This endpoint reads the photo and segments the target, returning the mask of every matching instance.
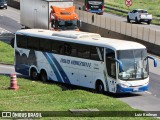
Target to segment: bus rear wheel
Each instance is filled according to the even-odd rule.
[[[43,82],[47,82],[48,81],[47,74],[45,71],[42,71],[40,74],[41,79]]]
[[[96,84],[96,92],[99,93],[104,93],[104,86],[102,82],[100,81],[99,80]]]
[[[32,80],[37,80],[38,78],[38,74],[36,69],[31,69],[31,71],[30,76]]]

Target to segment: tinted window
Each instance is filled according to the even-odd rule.
[[[25,36],[21,35],[16,35],[17,45],[17,47],[23,48],[27,48],[27,38]]]
[[[99,62],[100,59],[98,53],[98,49],[97,51],[98,48],[93,46],[92,48],[91,46],[91,59],[94,60],[98,60]]]
[[[90,46],[78,44],[80,45],[77,46],[78,50],[78,57],[88,59],[90,58]]]
[[[39,39],[35,37],[28,37],[28,46],[27,47],[31,49],[35,49],[38,50],[39,48]]]
[[[56,54],[64,54],[63,42],[59,41],[52,41],[52,52]]]
[[[44,39],[40,39],[39,42],[39,49],[43,51],[51,51],[51,40]]]

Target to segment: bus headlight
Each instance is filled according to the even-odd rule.
[[[143,85],[146,86],[147,86],[149,82],[148,82]]]
[[[122,84],[121,82],[120,86],[124,88],[128,88],[129,86],[125,84]]]

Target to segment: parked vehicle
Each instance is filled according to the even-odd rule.
[[[128,13],[127,20],[127,22],[131,22],[129,21],[134,20],[136,23],[147,22],[145,23],[150,24],[152,20],[152,14],[150,14],[146,11],[148,10],[138,9],[136,9]]]
[[[78,16],[75,12],[75,7],[73,7],[73,0],[60,0],[62,1],[54,0],[21,0],[20,9],[20,23],[27,28],[36,28],[54,30],[77,30],[79,25]]]
[[[7,1],[5,0],[0,0],[0,8],[6,8],[7,10]]]

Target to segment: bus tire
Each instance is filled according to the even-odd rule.
[[[33,80],[37,80],[38,78],[38,73],[36,69],[34,68],[32,68],[30,74],[31,79]]]
[[[103,81],[98,80],[96,83],[96,92],[99,93],[104,93],[104,86],[102,82]]]
[[[40,74],[40,78],[43,82],[47,82],[48,81],[47,74],[44,70],[43,71],[42,70]]]

